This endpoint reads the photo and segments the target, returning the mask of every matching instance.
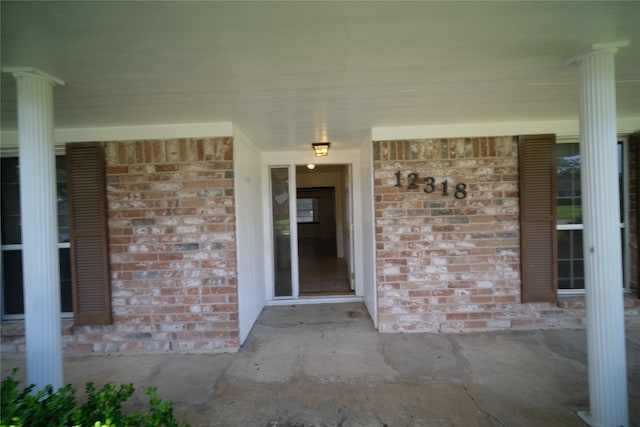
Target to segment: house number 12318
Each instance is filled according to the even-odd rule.
[[[426,193],[433,193],[437,190],[437,186],[441,186],[443,196],[449,196],[449,184],[447,179],[438,184],[434,177],[426,177],[424,180],[424,186],[423,191]],[[454,197],[457,199],[464,199],[468,196],[467,189],[467,185],[464,183],[459,183],[455,185]],[[415,189],[419,188],[419,175],[414,172],[407,174],[407,189]],[[396,178],[396,187],[402,187],[402,174],[400,170],[395,174]]]

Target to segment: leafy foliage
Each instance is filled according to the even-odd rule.
[[[133,384],[121,385],[117,387],[111,382],[98,389],[90,381],[86,385],[87,402],[78,407],[75,397],[76,389],[68,384],[55,392],[50,384],[40,391],[33,393],[35,386],[31,385],[20,390],[19,383],[14,376],[18,370],[14,370],[12,374],[2,381],[0,395],[1,404],[0,427],[14,427],[31,426],[54,427],[66,426],[71,427],[180,427],[173,414],[173,404],[169,401],[163,401],[159,398],[155,387],[149,388],[146,393],[149,398],[149,411],[144,413],[134,412],[125,415],[122,410],[122,404],[130,398],[135,391]]]

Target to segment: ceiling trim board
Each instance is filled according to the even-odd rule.
[[[54,140],[56,145],[61,145],[72,142],[137,140],[152,139],[195,138],[233,136],[233,126],[231,122],[219,122],[214,123],[167,124],[121,127],[79,128],[58,129],[54,130]],[[15,150],[18,146],[18,131],[2,131],[0,134],[2,151]]]
[[[475,137],[532,134],[553,133],[561,137],[577,137],[579,133],[579,120],[564,120],[562,121],[538,121],[520,122],[486,123],[411,126],[397,127],[373,127],[372,132],[372,141],[421,139],[428,138]],[[640,129],[640,117],[622,117],[617,119],[618,134],[628,134]]]

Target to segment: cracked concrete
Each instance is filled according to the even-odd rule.
[[[586,352],[586,331],[566,330],[479,333],[461,335],[441,334],[380,334],[375,331],[362,304],[326,304],[267,308],[260,317],[242,350],[236,354],[172,354],[81,356],[65,356],[65,380],[82,390],[87,380],[100,385],[112,381],[119,384],[133,382],[138,390],[129,405],[143,408],[147,400],[144,391],[151,386],[157,387],[161,398],[173,401],[176,417],[195,426],[394,426],[477,426],[481,427],[528,426],[584,426],[575,413],[588,407]],[[627,330],[629,390],[631,426],[640,427],[640,329]],[[7,375],[15,365],[24,369],[24,358],[2,356],[2,374]]]

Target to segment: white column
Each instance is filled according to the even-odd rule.
[[[55,149],[53,135],[53,86],[64,82],[32,68],[8,68],[3,71],[14,74],[17,80],[19,151],[19,167],[22,232],[23,281],[24,295],[27,381],[39,390],[48,384],[57,388],[63,385],[60,307],[60,284],[59,271]]]
[[[627,43],[593,45],[591,49],[571,61],[578,67],[580,99],[580,140],[583,221],[584,227],[583,237],[587,322],[588,368],[590,405],[590,413],[580,413],[581,417],[592,426],[605,427],[629,426],[627,389],[623,289],[620,217],[620,199],[619,195],[614,57],[618,47],[624,47]]]

